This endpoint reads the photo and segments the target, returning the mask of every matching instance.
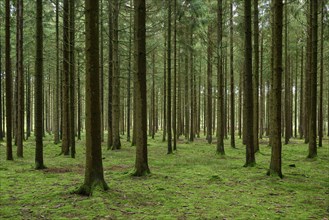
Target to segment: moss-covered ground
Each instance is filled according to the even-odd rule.
[[[210,145],[205,142],[204,138],[198,139],[193,143],[179,142],[177,151],[171,155],[167,155],[166,146],[159,136],[154,140],[149,139],[149,164],[152,174],[146,177],[139,178],[130,176],[134,164],[135,148],[122,139],[122,151],[107,151],[105,142],[103,148],[103,162],[106,181],[111,189],[107,191],[95,190],[91,197],[84,197],[70,193],[82,184],[84,176],[84,141],[78,141],[76,159],[57,155],[60,151],[60,146],[52,144],[51,137],[45,138],[44,157],[45,163],[48,169],[40,171],[34,170],[34,143],[32,139],[25,143],[24,158],[20,159],[15,157],[14,161],[5,161],[5,143],[0,143],[0,219],[328,219],[329,213],[329,150],[328,138],[324,143],[324,147],[318,149],[318,157],[312,160],[306,159],[308,148],[301,140],[292,139],[290,145],[283,145],[283,179],[266,176],[266,172],[269,166],[271,149],[267,145],[267,140],[261,140],[260,151],[256,156],[257,166],[250,168],[243,168],[245,152],[240,140],[237,140],[237,150],[229,147],[229,140],[225,140],[226,156],[220,156],[215,153],[215,144]]]

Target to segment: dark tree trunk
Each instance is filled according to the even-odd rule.
[[[171,118],[172,120],[171,113],[171,65],[171,0],[169,0],[168,3],[168,25],[167,48],[167,96],[167,122],[167,136],[168,134],[167,141],[167,147],[168,149],[167,154],[171,154],[173,152],[172,145],[172,123]]]
[[[212,28],[210,24],[209,23],[208,30],[208,36],[207,55],[207,140],[210,145],[212,142],[212,53],[213,55],[212,47],[213,47],[211,39]]]
[[[35,134],[36,145],[35,156],[35,169],[43,169],[45,168],[43,160],[43,18],[43,9],[42,0],[37,0],[36,9],[36,51],[35,84]]]
[[[2,92],[2,61],[1,63],[2,59],[2,34],[0,37],[0,142],[4,141],[3,140],[4,134],[3,129],[4,131],[3,126],[3,119],[4,121],[3,114],[3,107],[2,98],[4,94],[4,92]],[[0,25],[1,28],[3,26],[1,25]]]
[[[254,89],[253,90],[253,144],[255,152],[259,152],[259,143],[258,139],[259,123],[259,29],[258,8],[258,0],[254,0],[253,2],[254,10],[253,9],[254,14],[253,25],[254,31],[253,35],[254,45],[254,66],[253,85]]]
[[[82,110],[81,93],[81,83],[80,76],[81,78],[80,69],[80,62],[79,51],[77,54],[78,61],[77,64],[77,84],[78,102],[77,107],[78,109],[77,114],[78,114],[77,121],[77,130],[78,140],[81,140],[81,135],[82,125],[81,118]]]
[[[304,86],[303,88],[304,82],[304,76],[303,63],[304,57],[303,59],[304,49],[302,45],[301,52],[301,66],[300,89],[300,105],[299,120],[299,138],[302,139],[304,134],[304,115]]]
[[[253,129],[253,93],[252,82],[252,42],[251,19],[251,1],[245,0],[244,13],[245,11],[245,66],[244,89],[244,102],[245,110],[244,118],[243,122],[246,134],[246,161],[245,166],[254,166],[255,162],[255,154],[253,140],[254,140],[253,135]]]
[[[223,127],[224,121],[224,95],[223,86],[224,82],[222,63],[222,34],[223,30],[222,19],[222,0],[218,0],[217,3],[217,8],[218,6],[217,13],[217,46],[220,48],[217,48],[218,52],[217,65],[217,88],[218,92],[217,111],[217,150],[216,150],[218,154],[225,155],[224,146],[224,131]]]
[[[174,69],[173,96],[173,139],[173,150],[177,150],[177,0],[174,0],[174,40],[173,38],[174,44]]]
[[[31,97],[31,82],[30,69],[29,62],[27,66],[26,77],[26,83],[27,89],[26,94],[27,92],[26,101],[26,128],[27,130],[26,135],[26,139],[28,139],[30,137],[31,133]]]
[[[319,141],[319,147],[322,147],[323,133],[323,82],[323,76],[324,68],[323,55],[324,51],[323,50],[323,45],[324,37],[323,39],[324,32],[323,34],[324,26],[324,0],[322,0],[321,9],[321,21],[320,25],[321,30],[320,37],[321,38],[320,43],[320,82],[319,101],[319,117],[318,121],[319,121],[318,127]]]
[[[282,78],[282,29],[283,23],[282,19],[283,11],[283,5],[282,0],[274,0],[273,6],[274,16],[273,15],[274,23],[274,29],[272,35],[273,39],[273,69],[274,69],[272,81],[271,99],[272,99],[270,104],[271,112],[270,116],[271,118],[271,124],[270,135],[272,151],[270,167],[267,173],[269,175],[277,175],[282,179],[281,163],[282,165],[281,156],[281,150],[282,146],[281,141],[281,100]]]
[[[75,158],[75,133],[76,135],[75,129],[76,131],[75,124],[76,121],[75,116],[76,118],[75,109],[75,6],[74,1],[70,1],[69,12],[69,43],[70,61],[69,66],[70,64],[69,83],[69,115],[69,127],[70,125],[69,131],[69,135],[71,155],[72,158]]]
[[[132,9],[130,13],[130,17],[129,38],[129,46],[128,65],[128,70],[127,89],[127,141],[130,142],[131,119],[131,68],[132,68],[131,64],[132,56],[131,57],[132,49],[132,27],[133,23],[132,22],[133,16]],[[132,0],[130,0],[130,5],[132,5]]]
[[[147,116],[146,75],[146,29],[145,25],[146,15],[146,11],[145,0],[134,0],[135,18],[135,32],[136,30],[135,39],[135,55],[137,67],[136,77],[134,89],[135,89],[136,101],[136,131],[137,129],[136,138],[136,153],[135,170],[134,175],[138,176],[142,176],[151,172],[148,166],[147,138]]]
[[[165,32],[164,37],[164,67],[163,72],[164,70],[163,91],[163,128],[163,134],[162,141],[164,142],[166,141],[167,129],[167,36]],[[166,27],[166,23],[164,26]]]
[[[234,67],[233,42],[233,0],[231,0],[230,7],[230,80],[231,84],[230,91],[230,99],[231,97],[230,104],[230,110],[231,120],[230,127],[231,143],[231,147],[234,148],[235,148],[235,98],[234,79]]]
[[[113,144],[112,117],[112,98],[113,92],[112,88],[113,82],[112,84],[113,74],[113,15],[112,1],[109,1],[108,10],[109,18],[108,23],[109,27],[108,46],[108,67],[108,95],[108,132],[107,149],[110,150]]]
[[[120,132],[119,128],[120,122],[120,79],[119,56],[119,41],[118,37],[119,33],[118,25],[119,11],[119,0],[115,0],[114,2],[113,19],[113,64],[112,93],[112,123],[113,141],[112,150],[114,150],[121,149]]]
[[[57,144],[60,142],[59,133],[59,98],[60,94],[59,87],[59,49],[60,51],[59,44],[59,0],[56,0],[56,78],[55,91],[55,95],[54,100],[55,98],[54,107],[54,143]]]
[[[84,184],[78,189],[77,193],[90,196],[94,188],[99,185],[106,191],[108,187],[104,179],[102,160],[101,137],[101,122],[100,95],[99,88],[100,84],[99,67],[99,32],[98,25],[94,25],[99,21],[99,1],[89,0],[85,0],[86,16],[85,26],[86,30],[86,39],[85,44],[86,50],[86,163]]]
[[[6,146],[6,159],[9,160],[13,160],[12,147],[12,76],[11,69],[10,48],[10,0],[6,0],[5,5],[6,3],[6,17],[5,24],[6,28],[5,35],[5,49],[6,47],[5,56],[5,68],[6,76],[5,74],[6,80]]]
[[[69,0],[64,0],[63,17],[63,60],[62,93],[62,98],[63,114],[62,119],[63,117],[62,124],[62,153],[65,155],[69,155],[70,145],[70,135],[69,128],[70,130],[69,111],[69,78],[70,64],[69,43],[70,45],[69,36]]]
[[[317,48],[318,40],[318,1],[311,1],[311,55],[310,90],[310,104],[309,109],[310,107],[309,128],[309,151],[308,158],[313,158],[317,156],[317,145],[316,141],[317,135],[316,128],[317,128],[316,124],[317,100],[317,58],[318,46]]]

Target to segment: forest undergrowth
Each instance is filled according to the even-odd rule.
[[[306,158],[308,150],[308,146],[298,139],[291,139],[291,143],[283,146],[283,179],[266,176],[266,172],[269,166],[271,150],[266,139],[260,140],[260,151],[256,155],[257,166],[249,168],[244,168],[245,150],[241,143],[241,140],[237,140],[237,149],[229,148],[229,140],[225,140],[226,157],[215,154],[216,146],[207,144],[204,138],[198,139],[193,143],[188,143],[182,140],[178,141],[178,149],[173,155],[167,155],[166,143],[162,142],[159,134],[154,141],[149,138],[149,163],[152,174],[146,177],[134,177],[130,175],[134,167],[135,149],[122,139],[123,148],[118,151],[106,151],[106,143],[103,143],[103,162],[105,178],[110,188],[106,193],[96,189],[91,197],[84,197],[70,193],[83,183],[84,174],[85,152],[84,141],[78,141],[76,159],[59,155],[61,150],[60,145],[53,145],[51,136],[45,138],[44,156],[45,164],[49,169],[38,171],[34,170],[34,157],[35,143],[32,138],[24,144],[24,158],[17,158],[13,161],[4,161],[5,149],[5,143],[0,143],[0,219],[329,219],[329,147],[328,138],[324,140],[323,147],[318,149],[318,158],[310,160]]]

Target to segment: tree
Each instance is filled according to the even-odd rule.
[[[254,66],[253,71],[254,69],[253,80],[253,112],[253,144],[254,150],[255,152],[259,151],[258,131],[259,125],[258,126],[259,120],[259,29],[258,8],[258,0],[254,0],[253,3],[254,8],[253,12],[254,12],[253,26],[254,30],[253,34],[254,46]]]
[[[119,53],[119,41],[118,37],[119,33],[118,21],[119,13],[119,0],[115,0],[114,2],[113,15],[113,64],[112,93],[112,129],[113,141],[112,150],[114,150],[121,149],[120,134],[119,128],[120,120],[120,82]]]
[[[11,45],[10,40],[10,0],[6,0],[6,17],[5,24],[6,28],[5,35],[5,48],[6,48],[5,52],[5,56],[6,86],[6,159],[9,160],[13,160],[12,149],[12,77],[11,68],[10,49]]]
[[[230,87],[231,93],[231,97],[230,95],[231,100],[230,105],[231,103],[230,109],[231,123],[230,127],[231,131],[231,147],[234,148],[235,148],[235,98],[234,79],[234,67],[233,43],[233,0],[231,0],[230,7],[230,73],[231,89]]]
[[[324,52],[323,51],[324,37],[323,39],[324,33],[323,34],[324,28],[324,0],[322,0],[321,11],[321,21],[320,26],[321,30],[320,37],[321,38],[320,43],[320,57],[321,55],[320,62],[320,89],[319,94],[319,115],[318,122],[319,130],[318,128],[319,138],[319,147],[322,147],[323,133],[323,75],[324,69],[323,54]]]
[[[151,172],[148,166],[147,141],[147,111],[146,78],[146,26],[145,28],[146,11],[145,0],[134,0],[135,18],[135,32],[136,30],[135,39],[135,53],[137,68],[135,84],[136,106],[136,131],[137,129],[136,138],[136,155],[135,170],[134,175],[138,176],[142,176]]]
[[[56,84],[55,95],[54,102],[55,100],[54,107],[54,143],[57,144],[60,142],[59,133],[59,103],[59,98],[60,94],[59,87],[59,74],[60,70],[59,57],[59,14],[59,0],[56,0]]]
[[[218,92],[217,111],[217,144],[217,153],[222,154],[220,155],[225,155],[223,138],[224,140],[224,126],[223,128],[224,120],[224,94],[223,87],[224,80],[222,64],[222,34],[223,30],[222,19],[222,0],[218,0],[217,3],[217,21],[218,25],[217,32],[217,65],[217,88]]]
[[[168,149],[167,154],[171,154],[173,152],[172,147],[172,126],[171,108],[171,0],[169,0],[168,3],[168,27],[167,46],[167,66],[168,64],[167,73],[167,120],[167,136],[168,134],[167,141],[167,145]]]
[[[282,78],[282,69],[283,71],[282,62],[282,29],[283,23],[282,19],[283,13],[283,5],[282,0],[274,0],[273,5],[273,20],[274,18],[273,25],[274,25],[272,34],[273,40],[273,69],[274,69],[272,81],[271,100],[270,106],[271,112],[270,116],[271,118],[271,124],[270,135],[272,151],[271,156],[271,160],[270,167],[266,175],[277,175],[282,179],[281,163],[282,165],[281,156],[281,150],[282,146],[281,139],[281,100]]]
[[[69,61],[69,95],[69,139],[69,143],[71,151],[71,157],[75,159],[75,133],[76,135],[75,128],[76,117],[75,110],[75,5],[74,1],[70,1],[69,4]]]
[[[85,0],[85,13],[86,19],[85,23],[86,35],[85,43],[86,63],[86,104],[85,108],[86,112],[86,162],[84,183],[76,192],[76,193],[88,196],[92,194],[94,188],[99,185],[105,190],[109,188],[104,179],[102,160],[101,139],[101,123],[100,94],[99,89],[100,91],[99,62],[99,28],[97,24],[99,20],[99,1],[91,0]]]
[[[311,19],[311,65],[310,88],[310,107],[309,128],[308,132],[309,136],[309,151],[308,158],[313,158],[317,156],[317,145],[316,140],[317,136],[316,129],[317,95],[317,55],[318,49],[317,51],[318,35],[318,1],[310,1],[311,7],[311,15],[310,13]]]
[[[35,169],[44,169],[46,168],[44,164],[43,157],[43,117],[44,113],[43,112],[43,5],[42,0],[37,0],[36,9],[36,64],[35,71],[36,69],[35,76],[35,138],[36,142],[35,159]]]
[[[252,41],[251,36],[252,38],[251,25],[251,1],[245,0],[244,10],[245,14],[244,13],[245,19],[245,62],[244,91],[244,107],[245,105],[244,112],[245,110],[244,117],[244,130],[246,133],[246,162],[244,166],[254,166],[255,162],[255,151],[253,141],[254,141],[253,134],[253,127],[253,91],[252,82]]]
[[[63,13],[63,59],[62,92],[62,104],[63,108],[62,117],[63,117],[62,124],[62,153],[65,155],[69,155],[70,145],[70,123],[69,117],[70,119],[69,106],[69,83],[70,76],[69,78],[70,70],[70,50],[69,43],[70,45],[69,32],[69,0],[64,0]]]
[[[207,140],[210,145],[212,142],[212,53],[213,55],[212,47],[213,47],[211,39],[212,28],[210,24],[208,26],[208,36],[207,55]]]
[[[3,133],[3,119],[4,121],[3,117],[3,113],[2,110],[3,106],[2,99],[2,95],[0,95],[0,141],[3,141],[4,134]],[[0,94],[3,94],[2,89],[2,61],[1,63],[2,59],[2,50],[1,35],[0,38]]]
[[[108,21],[109,28],[108,41],[108,134],[107,147],[108,151],[112,147],[113,143],[112,120],[112,92],[113,92],[112,88],[113,82],[112,84],[113,74],[113,15],[112,3],[113,2],[109,1],[108,12],[109,16]]]

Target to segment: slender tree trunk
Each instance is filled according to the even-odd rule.
[[[252,42],[251,19],[251,1],[245,0],[245,4],[244,8],[245,12],[245,33],[246,31],[245,38],[245,66],[244,89],[244,99],[245,107],[244,111],[245,111],[243,123],[245,128],[244,130],[246,133],[246,161],[245,166],[254,166],[255,162],[255,151],[253,141],[254,139],[253,134],[253,130],[249,128],[253,128],[253,93],[252,82]]]
[[[3,104],[2,99],[4,95],[4,92],[2,92],[2,60],[2,34],[0,37],[0,142],[4,141],[3,140],[4,134],[3,119],[4,121],[3,112]],[[0,23],[0,28],[2,27],[2,23]]]
[[[260,124],[259,135],[260,139],[262,139],[264,132],[264,122],[265,116],[264,112],[265,110],[265,96],[264,98],[265,92],[264,78],[263,69],[263,61],[264,57],[263,56],[263,43],[264,37],[262,33],[261,38],[261,43],[260,60],[260,107],[260,115],[259,120],[260,118]]]
[[[75,121],[76,123],[75,114],[75,6],[74,1],[70,1],[69,16],[69,40],[69,44],[70,50],[69,48],[70,56],[70,69],[69,86],[70,84],[69,93],[69,120],[70,120],[69,124],[70,128],[69,127],[70,137],[69,136],[70,143],[71,157],[75,159],[75,133],[76,135],[75,128]]]
[[[163,90],[163,126],[163,136],[162,141],[164,142],[166,141],[167,129],[167,52],[167,35],[165,32],[164,37],[164,67],[163,69],[164,73]],[[166,23],[164,26],[166,27]]]
[[[298,50],[296,50],[296,58],[295,63],[296,61],[295,70],[295,86],[294,84],[295,92],[295,99],[294,104],[295,102],[294,109],[294,136],[296,139],[297,135],[297,106],[298,102],[297,104],[298,94],[297,95],[298,82],[298,57],[299,53],[298,55]],[[297,46],[296,48],[298,48]]]
[[[138,176],[142,176],[151,172],[148,166],[147,138],[147,99],[146,92],[147,94],[146,85],[146,29],[145,25],[146,15],[146,11],[145,0],[134,0],[135,18],[135,27],[136,35],[135,44],[136,52],[135,50],[137,61],[136,59],[137,68],[135,84],[136,104],[136,128],[138,132],[136,134],[136,155],[135,170],[134,175]]]
[[[6,93],[6,146],[6,159],[9,160],[13,160],[12,147],[12,74],[11,69],[10,48],[10,1],[6,0],[5,5],[6,3],[6,17],[5,24],[6,28],[5,35],[5,49],[6,47],[5,56],[5,61]]]
[[[290,139],[290,128],[289,130],[290,124],[290,120],[291,120],[289,112],[290,110],[289,100],[290,98],[290,92],[289,94],[290,88],[289,84],[290,78],[290,57],[288,54],[288,23],[287,14],[288,14],[287,10],[288,6],[286,1],[284,5],[285,13],[284,11],[285,23],[285,41],[284,45],[285,49],[284,48],[285,58],[285,68],[284,73],[285,77],[284,81],[285,85],[284,92],[285,90],[284,103],[284,117],[285,127],[284,125],[285,133],[284,131],[285,139],[285,144],[288,144]]]
[[[207,140],[210,145],[212,142],[212,55],[213,53],[212,48],[213,46],[211,38],[212,28],[212,27],[209,23],[208,30],[208,37],[207,56]]]
[[[31,133],[31,97],[31,81],[29,61],[27,65],[26,78],[26,83],[27,89],[26,94],[27,92],[26,101],[26,130],[27,128],[26,136],[26,140],[30,137]]]
[[[104,140],[104,50],[104,46],[103,21],[103,0],[101,0],[100,3],[100,23],[99,21],[100,29],[100,97],[101,115],[101,137],[102,143]]]
[[[230,75],[231,89],[230,93],[231,103],[230,110],[231,120],[230,127],[231,143],[231,147],[234,148],[235,148],[235,98],[234,79],[234,65],[233,42],[233,0],[231,0],[230,5]]]
[[[217,47],[218,53],[217,51],[218,56],[217,61],[217,88],[218,92],[217,111],[217,153],[223,155],[225,155],[224,146],[224,132],[223,128],[224,120],[224,95],[223,86],[224,82],[222,63],[222,34],[223,30],[222,19],[222,0],[218,0],[217,3],[217,21],[218,25],[217,32]]]
[[[311,28],[311,11],[310,2],[312,1],[308,1],[308,6],[307,21],[307,35],[306,56],[305,68],[304,95],[304,121],[303,123],[304,127],[303,131],[305,139],[305,143],[309,143],[309,124],[310,116],[311,112],[309,107],[311,103],[311,90],[310,86],[311,82],[311,59],[312,54],[311,51],[312,47]]]
[[[63,92],[62,97],[63,106],[63,110],[62,131],[62,153],[65,155],[69,155],[70,145],[70,135],[69,128],[70,130],[69,115],[69,70],[70,66],[69,61],[70,63],[69,44],[70,44],[69,37],[69,2],[68,0],[64,0],[63,17],[63,75],[62,80],[63,80],[62,84],[63,88],[62,87]]]
[[[174,70],[173,95],[173,149],[176,150],[177,150],[177,0],[174,0],[174,43]]]
[[[303,62],[304,58],[303,60],[304,49],[302,45],[301,52],[301,71],[300,76],[301,74],[300,81],[300,100],[300,105],[299,122],[299,133],[300,139],[302,139],[304,134],[304,105],[304,86],[303,88],[304,82],[304,77]]]
[[[113,14],[112,1],[109,1],[108,9],[109,19],[108,23],[109,27],[108,46],[108,67],[109,70],[108,75],[108,132],[107,149],[110,150],[113,144],[112,117],[112,98],[113,92],[112,88],[113,82],[112,84],[113,76],[113,18]]]
[[[24,78],[23,55],[23,0],[17,0],[16,5],[17,3],[17,12],[16,17],[17,15],[16,36],[16,58],[17,66],[16,64],[17,80],[17,129],[16,133],[17,141],[17,156],[19,157],[23,157],[23,150],[24,128]]]
[[[254,31],[253,35],[254,39],[254,66],[253,87],[254,85],[253,94],[253,143],[255,152],[259,152],[258,130],[259,132],[259,32],[258,5],[258,0],[254,0],[253,2],[254,10],[253,9],[254,14],[253,25]]]
[[[317,48],[318,40],[318,1],[311,1],[311,60],[311,66],[310,89],[310,106],[309,129],[309,151],[308,158],[313,158],[317,156],[317,145],[316,141],[317,137],[316,127],[317,97],[317,58],[318,46]]]
[[[318,126],[319,126],[318,130],[319,136],[319,147],[322,147],[323,133],[323,90],[323,74],[324,70],[323,53],[323,45],[324,37],[323,39],[324,19],[324,0],[322,0],[321,9],[321,20],[320,27],[321,31],[320,36],[320,82],[319,101],[319,122]]]
[[[131,9],[129,23],[130,23],[129,32],[129,45],[128,64],[128,70],[127,89],[127,141],[130,142],[130,138],[131,122],[131,68],[132,68],[131,64],[132,56],[131,57],[132,49],[132,30],[133,20],[132,22],[133,14]],[[130,0],[130,5],[132,5],[132,0]]]
[[[120,82],[119,53],[119,41],[118,37],[119,33],[118,25],[119,9],[119,0],[115,0],[114,2],[113,21],[113,65],[112,94],[112,125],[113,139],[113,143],[112,150],[114,150],[121,149],[120,132],[119,128],[120,122]]]
[[[60,97],[59,88],[59,43],[59,0],[56,0],[56,74],[55,91],[55,95],[54,102],[55,100],[54,107],[54,143],[57,144],[60,142],[59,133],[59,95]]]
[[[36,9],[36,64],[35,71],[36,69],[35,76],[35,138],[36,142],[35,159],[35,169],[42,169],[47,168],[44,166],[43,155],[43,99],[43,42],[43,17],[42,12],[43,14],[43,9],[42,0],[37,0]]]
[[[167,141],[167,147],[168,149],[167,154],[171,154],[173,152],[172,147],[172,133],[171,118],[172,120],[171,113],[171,66],[171,1],[169,0],[168,3],[168,25],[167,48],[167,95],[167,136],[168,134]]]
[[[77,130],[78,140],[81,140],[81,135],[82,125],[81,120],[82,110],[81,93],[81,83],[80,76],[81,78],[80,69],[80,62],[79,51],[77,54],[77,84],[78,102],[77,109],[78,107],[77,115],[78,113],[77,122]]]
[[[155,102],[155,70],[156,72],[155,65],[155,52],[153,52],[152,55],[152,84],[151,107],[151,121],[152,119],[151,135],[152,139],[154,139],[156,128],[156,120],[155,113],[156,115]]]
[[[281,150],[282,146],[281,141],[281,99],[282,77],[282,29],[283,23],[282,19],[283,11],[283,5],[282,0],[274,0],[274,9],[273,7],[274,15],[274,30],[272,36],[274,38],[273,43],[273,63],[274,75],[272,80],[273,86],[271,92],[271,97],[272,99],[270,104],[271,112],[270,116],[271,118],[270,141],[272,149],[271,160],[270,167],[267,173],[269,175],[277,175],[282,179],[281,163]]]
[[[189,38],[190,42],[189,55],[189,65],[190,83],[190,132],[189,141],[193,142],[194,141],[195,133],[195,117],[194,119],[195,113],[195,104],[194,100],[195,96],[194,89],[194,79],[193,60],[193,27],[189,27],[189,32],[190,36]]]
[[[239,107],[238,114],[239,120],[238,118],[239,122],[239,128],[238,133],[240,140],[242,136],[242,110],[243,106],[242,99],[243,81],[242,79],[243,77],[241,72],[239,75]]]

